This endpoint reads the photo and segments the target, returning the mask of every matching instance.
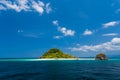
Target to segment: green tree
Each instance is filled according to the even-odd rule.
[[[78,58],[70,54],[66,54],[62,52],[62,51],[56,48],[52,48],[54,49],[50,49],[47,53],[46,51],[40,58]]]

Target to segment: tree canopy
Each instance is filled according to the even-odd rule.
[[[74,56],[73,55],[64,53],[60,50],[56,48],[52,48],[54,49],[51,49],[43,54],[40,58],[78,58]]]

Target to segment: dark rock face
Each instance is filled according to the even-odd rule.
[[[107,56],[105,54],[101,53],[99,54],[97,54],[95,58],[95,60],[108,60]]]

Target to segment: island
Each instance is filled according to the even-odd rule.
[[[56,48],[52,48],[54,49],[51,49],[44,53],[40,58],[41,59],[54,59],[63,58],[67,59],[70,58],[77,59],[77,57],[70,54],[67,54]]]
[[[95,60],[108,60],[108,58],[104,53],[100,53],[96,55]]]

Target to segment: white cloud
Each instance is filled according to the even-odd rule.
[[[83,34],[84,35],[92,35],[94,33],[90,30],[86,29]]]
[[[114,38],[111,40],[111,43],[116,44],[120,44],[120,38],[116,38],[118,37]]]
[[[51,23],[53,23],[53,25],[57,26],[58,31],[62,33],[64,38],[64,36],[74,36],[75,32],[74,30],[68,29],[65,27],[63,27],[59,26],[58,20],[55,20]],[[62,38],[61,36],[60,38]],[[57,37],[58,37],[58,36],[57,35]]]
[[[99,52],[102,51],[113,51],[120,50],[120,38],[114,37],[116,38],[113,38],[110,42],[106,42],[101,44],[95,45],[84,45],[82,46],[69,48],[70,50],[75,51],[89,52],[90,51],[98,52],[99,50]]]
[[[35,11],[41,14],[43,14],[46,9],[46,13],[50,13],[52,10],[50,6],[50,3],[48,3],[46,4],[39,0],[33,1],[35,0],[16,0],[10,1],[12,0],[0,0],[0,10],[4,10],[2,11],[9,10],[15,10],[17,12],[25,11],[28,12],[29,11],[30,12]]]
[[[43,7],[44,7],[45,4],[43,2],[39,1],[38,2],[32,1],[32,7],[38,12],[42,14],[44,11]]]
[[[26,4],[28,4],[28,0],[16,0],[19,2],[17,2],[19,6],[18,6],[20,10],[19,11],[23,10],[26,11],[30,9],[30,7]]]
[[[47,3],[46,6],[46,12],[49,13],[52,11],[52,8],[50,7],[50,3]]]
[[[103,24],[103,27],[106,28],[118,25],[120,22],[118,21],[113,21]]]
[[[54,39],[59,39],[63,37],[64,36],[54,36]]]
[[[18,12],[20,11],[19,7],[14,3],[10,2],[12,1],[1,0],[0,3],[0,4],[4,5],[7,9],[13,9]]]
[[[117,36],[119,34],[117,33],[110,33],[106,34],[101,35],[103,36]]]
[[[59,31],[65,35],[63,36],[74,36],[75,32],[74,30],[68,29],[64,27],[58,27],[58,31]]]
[[[59,26],[58,20],[55,20],[52,22],[55,26]]]
[[[28,1],[26,0],[18,0],[14,2],[6,0],[1,0],[0,3],[0,5],[4,5],[6,9],[9,9],[14,10],[18,12],[23,11],[21,10],[25,10],[25,11],[29,9],[29,7],[27,5]]]

